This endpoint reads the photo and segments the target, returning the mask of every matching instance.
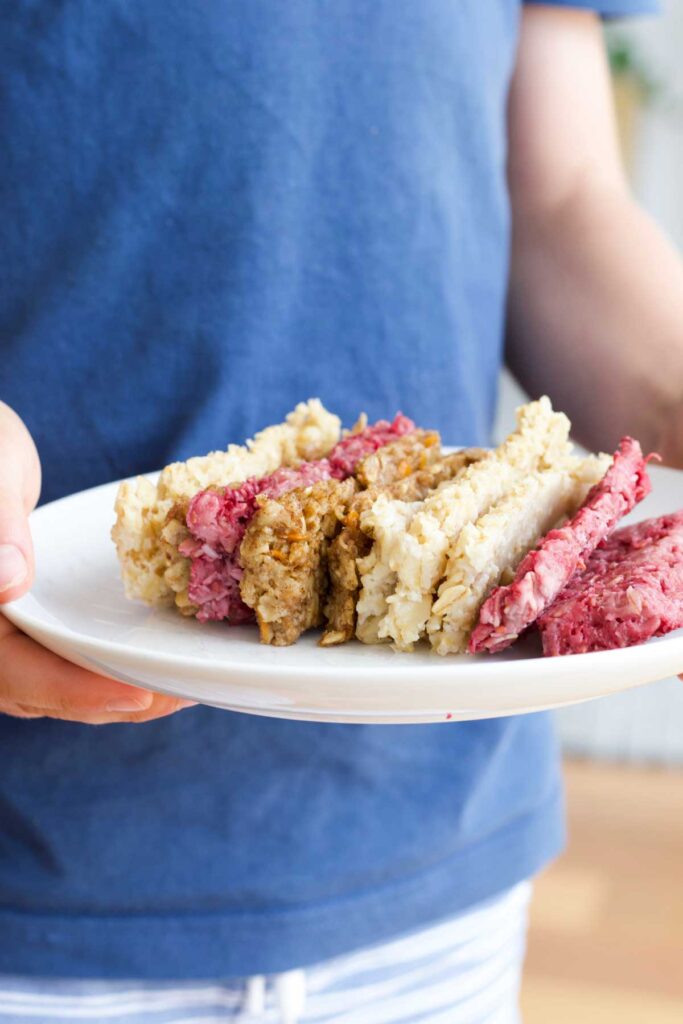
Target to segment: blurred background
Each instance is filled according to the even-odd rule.
[[[567,709],[555,716],[566,760],[570,838],[566,855],[537,882],[523,1002],[524,1024],[683,1024],[683,682],[673,679],[616,696]],[[609,25],[606,30],[623,153],[635,193],[683,252],[683,2],[664,0],[662,17]],[[509,376],[503,375],[496,433],[501,438],[514,424],[514,408],[526,398]]]

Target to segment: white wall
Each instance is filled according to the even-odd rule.
[[[661,83],[661,93],[648,109],[641,125],[635,173],[635,187],[641,202],[668,232],[683,252],[683,0],[663,0],[661,17],[639,19],[618,28],[631,39],[641,53],[655,80]]]

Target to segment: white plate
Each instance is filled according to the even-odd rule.
[[[109,484],[45,505],[31,519],[37,558],[37,578],[32,592],[3,610],[24,631],[61,656],[112,677],[231,710],[285,718],[348,723],[412,723],[485,718],[553,708],[624,690],[683,671],[683,630],[630,649],[542,659],[532,637],[497,655],[439,657],[427,649],[401,655],[384,646],[364,646],[357,642],[334,648],[318,648],[316,635],[307,635],[289,649],[259,645],[256,627],[228,627],[219,623],[203,625],[168,610],[153,610],[125,600],[109,530],[117,484]],[[654,492],[631,518],[646,518],[683,507],[683,472],[653,467]]]

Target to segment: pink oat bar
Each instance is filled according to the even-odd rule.
[[[469,649],[471,653],[494,653],[505,649],[548,608],[578,570],[582,570],[589,556],[614,529],[619,520],[650,492],[651,486],[646,467],[648,459],[643,456],[640,444],[629,436],[621,441],[611,466],[603,478],[591,489],[583,505],[564,526],[550,531],[521,562],[511,584],[496,588],[482,605],[478,622],[470,636]]]
[[[561,655],[628,647],[683,627],[683,510],[621,529],[604,542],[591,556],[584,572],[576,574],[554,603],[538,619],[545,655]]]
[[[180,544],[179,553],[191,559],[188,597],[198,609],[196,616],[200,621],[223,620],[236,624],[253,620],[253,611],[243,603],[240,593],[240,582],[243,574],[239,559],[239,549],[247,528],[258,507],[257,497],[277,498],[295,488],[308,487],[325,480],[344,480],[350,476],[362,458],[415,429],[414,422],[399,413],[392,422],[382,421],[342,438],[325,458],[291,467],[283,467],[262,478],[251,478],[235,487],[201,491],[190,500],[186,519],[191,536]]]

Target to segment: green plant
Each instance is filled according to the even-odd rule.
[[[606,32],[607,48],[610,66],[612,73],[616,78],[623,77],[629,78],[637,85],[645,101],[652,101],[661,91],[661,85],[650,71],[642,55],[635,44],[626,36],[621,33],[608,30]]]

